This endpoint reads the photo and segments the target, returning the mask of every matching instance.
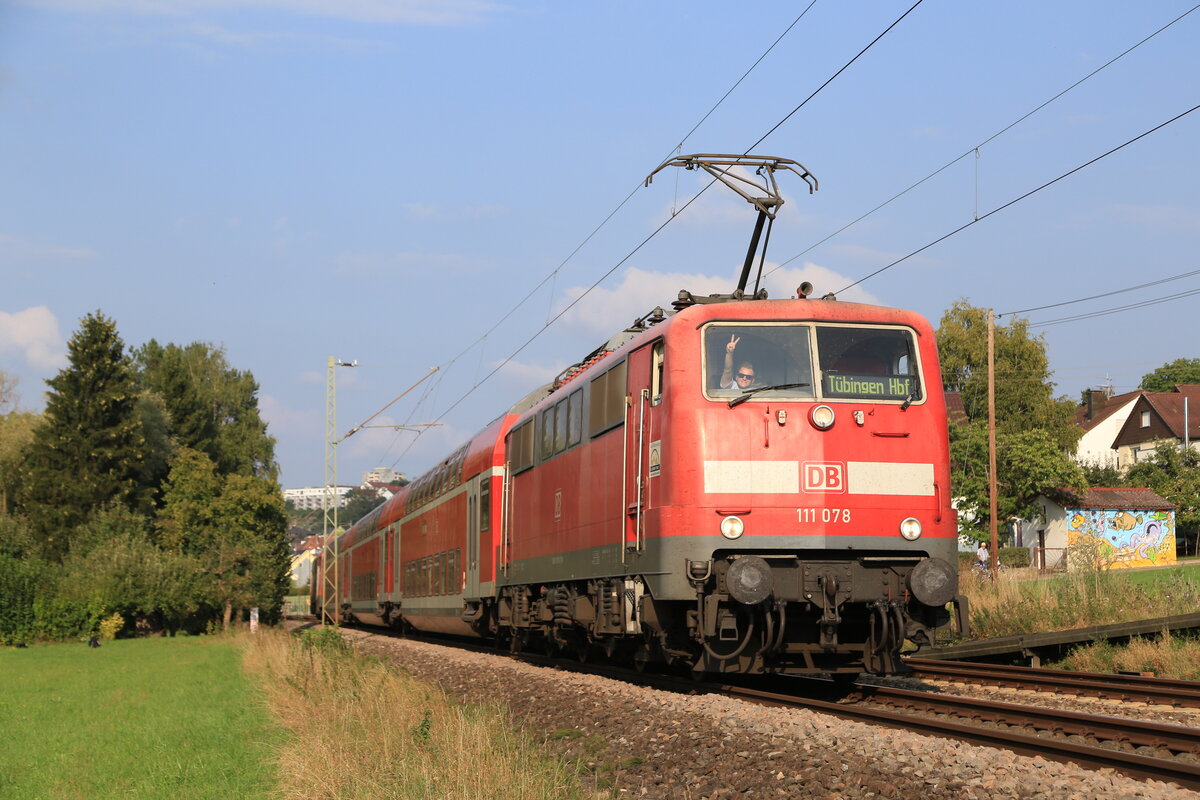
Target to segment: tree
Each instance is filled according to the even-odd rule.
[[[159,543],[169,550],[197,558],[201,572],[201,591],[206,602],[220,618],[227,629],[236,609],[261,607],[269,621],[278,611],[289,586],[290,548],[286,538],[287,521],[281,493],[276,482],[248,475],[220,475],[208,455],[183,447],[174,459],[164,492],[164,506],[156,522]]]
[[[134,508],[139,504],[139,475],[145,442],[137,414],[137,386],[114,322],[98,311],[83,318],[68,344],[68,366],[47,382],[50,388],[43,423],[37,426],[19,471],[19,504],[46,540],[49,553],[58,560],[65,554],[72,531],[98,509],[113,504]]]
[[[39,415],[29,412],[15,410],[0,416],[0,516],[8,512],[9,495],[17,489],[18,468],[32,442],[34,429],[41,419]]]
[[[1044,337],[1031,335],[1027,319],[1015,318],[1006,325],[995,325],[995,404],[998,429],[1015,429],[1042,428],[1063,448],[1073,448],[1081,433],[1073,423],[1075,404],[1066,397],[1055,398]],[[961,392],[967,419],[974,421],[987,420],[987,340],[986,311],[959,299],[943,315],[937,333],[937,339],[943,382],[947,391]]]
[[[1041,513],[1035,501],[1039,494],[1053,487],[1079,487],[1087,484],[1083,471],[1075,461],[1065,455],[1054,438],[1041,428],[1032,428],[1025,430],[1006,430],[997,434],[997,476],[998,488],[997,511],[1000,522],[1016,517],[1030,519]],[[951,440],[952,482],[960,513],[969,520],[987,527],[989,519],[987,423],[976,422],[952,430]]]
[[[183,346],[172,344],[162,345],[153,339],[134,352],[142,386],[160,398],[170,422],[170,429],[178,444],[208,454],[220,474],[240,474],[275,479],[278,470],[274,458],[274,439],[267,434],[267,427],[259,412],[257,396],[259,387],[251,373],[234,369],[228,363],[223,349],[206,343],[196,342]]]
[[[1041,491],[1058,486],[1086,486],[1084,475],[1070,455],[1081,432],[1073,423],[1075,403],[1066,398],[1054,398],[1045,339],[1030,333],[1027,320],[1018,318],[995,328],[995,341],[998,513],[1001,521],[1014,517],[1029,518],[1038,512],[1032,502]],[[964,518],[986,526],[989,522],[987,428],[987,334],[986,311],[959,300],[944,313],[936,335],[945,389],[961,392],[968,424],[950,426],[952,488]]]
[[[1181,358],[1166,364],[1143,376],[1140,386],[1143,390],[1153,392],[1172,392],[1177,384],[1200,384],[1200,358]]]
[[[346,529],[380,505],[383,501],[375,490],[359,487],[355,487],[346,494],[347,504],[338,510],[338,525]]]
[[[16,391],[18,379],[0,369],[0,415],[9,413],[17,410],[19,400],[19,396]]]
[[[1156,450],[1154,455],[1131,466],[1125,476],[1125,486],[1147,487],[1177,506],[1176,515],[1176,532],[1178,541],[1191,543],[1191,552],[1196,552],[1197,535],[1200,530],[1200,453],[1193,449],[1182,450],[1175,444],[1162,444]]]

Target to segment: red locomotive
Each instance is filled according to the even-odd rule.
[[[696,297],[682,291],[673,315],[659,309],[520,402],[451,455],[352,527],[339,542],[337,612],[342,620],[493,638],[514,648],[535,647],[587,656],[597,652],[638,665],[663,661],[699,672],[888,674],[899,671],[902,641],[924,642],[958,610],[962,627],[966,606],[957,595],[956,516],[950,505],[947,424],[934,332],[917,313],[876,306],[814,299],[768,300],[764,291],[745,296],[743,283],[732,296]]]

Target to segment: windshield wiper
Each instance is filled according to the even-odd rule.
[[[732,408],[746,401],[755,394],[764,391],[808,387],[810,383],[787,383],[753,388],[739,396],[730,400],[727,405]]]

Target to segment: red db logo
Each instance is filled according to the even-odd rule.
[[[803,488],[805,492],[819,492],[840,493],[845,491],[845,483],[844,479],[845,467],[842,462],[803,462],[802,467],[804,479]]]

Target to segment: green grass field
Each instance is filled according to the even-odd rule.
[[[74,643],[0,651],[0,797],[10,800],[56,800],[60,798],[236,799],[269,797],[275,784],[275,755],[271,748],[284,736],[261,704],[253,682],[243,673],[240,648],[227,639],[205,637],[109,641],[97,649]]]

